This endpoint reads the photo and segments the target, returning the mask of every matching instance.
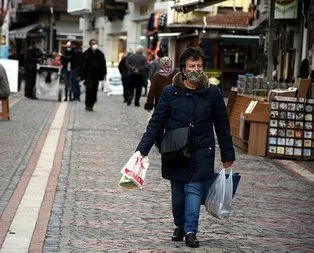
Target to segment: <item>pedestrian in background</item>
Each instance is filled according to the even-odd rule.
[[[32,99],[37,99],[37,98],[34,93],[34,89],[36,85],[37,65],[41,63],[43,57],[43,53],[41,49],[42,45],[42,41],[40,40],[35,40],[37,41],[33,41],[31,47],[29,47],[26,53],[25,68],[26,75],[25,90],[25,97]]]
[[[73,52],[71,60],[71,68],[70,77],[71,85],[73,93],[73,100],[76,101],[80,101],[80,93],[81,93],[80,89],[79,80],[79,76],[81,64],[83,60],[83,53],[81,48],[77,43],[73,42],[72,44],[72,48]]]
[[[299,77],[303,79],[308,79],[310,74],[310,67],[309,60],[307,59],[303,59],[301,63],[300,69],[300,73]]]
[[[85,80],[84,84],[86,87],[85,95],[86,94],[85,100],[86,110],[89,111],[93,111],[93,107],[97,100],[97,94],[99,82],[104,80],[107,74],[107,70],[105,56],[98,48],[97,42],[94,38],[89,41],[89,47],[83,54],[83,61],[82,66],[80,72],[79,80]]]
[[[7,99],[10,95],[10,87],[7,76],[6,71],[2,64],[0,62],[0,98],[4,98]]]
[[[49,63],[47,64],[49,65],[58,67],[62,66],[60,54],[58,52],[54,51],[53,50],[51,57],[52,55],[52,57]]]
[[[122,84],[123,86],[123,93],[124,103],[127,103],[128,99],[128,69],[126,63],[127,58],[131,55],[131,51],[130,50],[128,51],[125,50],[120,62],[119,63],[118,68],[121,75]]]
[[[139,107],[140,105],[140,98],[141,96],[145,73],[146,67],[147,67],[146,58],[143,54],[144,48],[141,46],[137,46],[136,51],[136,53],[131,55],[127,58],[126,63],[128,69],[129,89],[128,100],[127,105],[131,105],[134,95],[134,90],[136,91],[135,98],[135,106]]]
[[[153,60],[149,69],[149,76],[148,76],[150,80],[151,80],[151,79],[154,75],[155,74],[160,70],[160,59],[165,56],[163,51],[162,50],[158,50],[157,54],[157,58]]]
[[[186,157],[182,158],[182,155],[167,160],[164,154],[162,156],[162,176],[166,179],[170,180],[171,185],[172,203],[172,208],[174,223],[176,227],[172,236],[172,241],[181,241],[185,238],[186,246],[194,248],[199,247],[199,242],[196,236],[198,229],[200,209],[201,204],[205,204],[206,193],[214,178],[215,143],[214,128],[218,139],[223,167],[228,168],[232,166],[235,156],[232,140],[227,112],[223,97],[218,87],[214,85],[210,85],[208,79],[203,70],[203,65],[205,61],[205,57],[201,50],[197,48],[187,48],[180,58],[180,68],[181,72],[174,77],[172,85],[165,86],[156,108],[141,140],[135,151],[140,151],[142,156],[147,156],[154,143],[159,140],[164,132],[165,125],[167,125],[167,129],[171,130],[190,126],[190,133],[188,145],[190,157]]]
[[[159,98],[165,86],[172,83],[173,78],[177,72],[174,68],[172,60],[168,57],[164,57],[160,59],[160,70],[156,73],[155,73],[151,79],[151,84],[147,98],[147,102],[145,104],[144,109],[148,111],[149,111],[156,107],[158,103]]]
[[[64,79],[65,89],[65,97],[64,101],[67,101],[69,97],[70,102],[72,99],[72,93],[70,76],[71,68],[71,60],[73,52],[72,50],[71,43],[69,40],[66,44],[66,48],[61,57],[61,62],[63,67],[62,70],[63,75]]]

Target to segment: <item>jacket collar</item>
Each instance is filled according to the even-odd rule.
[[[183,79],[183,74],[180,72],[178,72],[173,78],[172,82],[172,86],[177,90],[190,90],[184,86]],[[193,92],[198,93],[205,93],[206,91],[210,86],[209,80],[205,73],[203,75],[203,80],[202,78],[201,85],[195,90],[193,90]]]

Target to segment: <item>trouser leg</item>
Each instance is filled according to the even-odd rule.
[[[185,184],[184,188],[185,196],[185,222],[184,229],[186,233],[191,232],[195,234],[197,233],[198,229],[199,219],[200,209],[203,191],[202,192],[203,186],[202,188],[203,184],[200,182],[193,182]]]
[[[182,228],[184,228],[185,220],[185,201],[184,188],[184,184],[183,182],[175,181],[171,181],[171,185],[172,203],[172,212],[175,226]]]
[[[32,95],[32,75],[31,71],[28,71],[26,74],[25,86],[24,93],[25,97],[31,97]]]
[[[141,77],[140,75],[136,77],[135,90],[136,88],[135,104],[139,105],[141,94],[142,94],[143,80],[142,75]]]
[[[128,85],[128,104],[129,106],[132,102],[134,95],[135,83],[134,76],[132,75],[127,77],[129,78]]]

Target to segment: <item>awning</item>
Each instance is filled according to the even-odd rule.
[[[79,30],[79,24],[78,22],[62,21],[57,21],[55,22],[56,30],[57,40],[82,40],[83,38],[83,32]]]
[[[38,26],[37,22],[36,24],[27,25],[27,26],[21,28],[17,28],[13,30],[9,31],[9,38],[12,39],[25,39],[27,37],[27,33],[32,30],[36,28]]]
[[[174,4],[171,8],[176,10],[177,12],[181,12],[185,13],[198,9],[206,7],[219,3],[226,1],[227,0],[180,0],[178,3]]]

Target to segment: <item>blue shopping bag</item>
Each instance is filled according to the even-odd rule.
[[[242,176],[238,173],[234,173],[232,174],[233,188],[233,198],[235,194],[239,184],[241,177]],[[230,177],[229,176],[229,174],[226,174],[226,178]],[[218,174],[219,173],[215,173],[216,177]]]

